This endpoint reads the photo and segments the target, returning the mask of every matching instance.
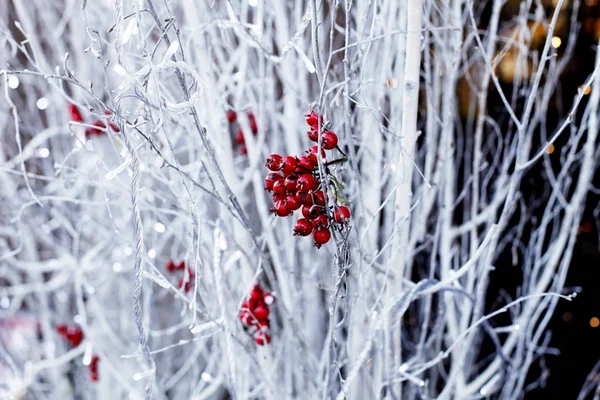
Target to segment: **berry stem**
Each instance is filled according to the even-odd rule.
[[[345,154],[343,157],[335,160],[330,161],[325,163],[326,168],[327,167],[331,165],[340,163],[344,163],[348,161],[348,158]]]

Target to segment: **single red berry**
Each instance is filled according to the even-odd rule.
[[[312,219],[311,222],[312,225],[315,230],[323,228],[327,228],[329,223],[328,222],[327,216],[323,214],[319,214],[321,215],[316,216],[316,218]]]
[[[186,265],[185,261],[182,261],[178,263],[177,268],[179,270],[185,270]]]
[[[104,133],[104,132],[105,131],[101,130],[106,128],[106,126],[103,122],[99,121],[95,121],[91,124],[96,127],[98,128],[87,128],[85,131],[86,138],[95,135],[100,135]],[[97,129],[99,128],[103,128],[101,129]]]
[[[283,164],[283,158],[278,154],[273,154],[268,157],[267,157],[266,161],[265,166],[272,171],[278,171],[282,168]]]
[[[296,186],[297,190],[301,191],[306,192],[317,189],[319,184],[316,178],[311,174],[304,174],[297,178],[297,184]]]
[[[244,145],[240,147],[240,153],[245,155],[246,154],[248,153],[248,150],[246,146]]]
[[[311,153],[306,156],[310,163],[317,167],[318,164],[318,159],[316,155],[317,154]]]
[[[312,218],[310,216],[310,210],[312,206],[308,205],[303,205],[302,210],[302,214],[304,218],[308,219]]]
[[[285,201],[286,207],[287,208],[291,211],[294,211],[299,209],[301,205],[296,199],[294,195],[288,195],[284,201]]]
[[[290,156],[287,156],[283,157],[283,163],[281,169],[284,174],[286,176],[294,172],[295,169],[297,165],[297,159],[294,157]]]
[[[330,131],[326,131],[322,133],[322,144],[324,149],[329,150],[333,149],[337,146],[338,142],[338,138],[336,134]]]
[[[248,117],[250,128],[253,134],[257,134],[258,130],[256,120],[252,112],[248,112]]]
[[[281,217],[285,217],[292,214],[292,213],[286,206],[286,205],[285,201],[276,201],[275,204],[274,208],[272,209],[275,214]]]
[[[339,206],[341,207],[336,208],[334,214],[334,218],[335,222],[339,223],[343,223],[350,218],[350,211],[347,207],[343,206]]]
[[[251,326],[253,323],[253,319],[252,315],[248,312],[247,311],[241,319],[242,323],[247,326]]]
[[[316,129],[312,129],[315,127],[310,127],[312,128],[307,131],[307,135],[310,140],[314,142],[317,142],[318,140],[318,130]]]
[[[277,173],[269,173],[265,179],[265,190],[270,191],[272,191],[274,183],[278,181],[279,180],[283,179],[283,176]]]
[[[274,182],[272,190],[274,195],[285,195],[286,193],[286,191],[284,181],[285,180],[281,179]]]
[[[252,289],[250,293],[250,298],[254,300],[261,300],[264,294],[264,293],[261,287],[257,284],[255,284]]]
[[[245,142],[245,141],[242,128],[238,128],[235,138],[235,142],[238,144],[244,144]]]
[[[302,172],[306,173],[308,172],[312,172],[312,171],[316,164],[312,162],[312,159],[307,156],[302,156],[298,158],[298,164],[297,169],[296,167],[297,172]]]
[[[331,236],[331,235],[330,231],[326,228],[319,228],[313,232],[313,236],[315,243],[315,247],[320,248],[322,244],[326,243],[330,240]]]
[[[229,123],[233,123],[236,121],[237,117],[236,111],[230,110],[228,111],[227,112],[227,118],[229,122]]]
[[[82,342],[83,338],[83,333],[81,329],[76,327],[68,327],[67,332],[67,339],[71,344],[71,345],[75,347],[77,346]]]
[[[293,235],[306,236],[310,235],[310,233],[312,233],[313,228],[311,222],[304,218],[300,218],[302,219],[297,220],[293,231],[294,231]]]
[[[278,201],[283,201],[287,199],[287,194],[283,193],[273,193],[272,198],[274,203]]]
[[[305,115],[306,121],[309,126],[317,125],[319,116],[318,115],[315,110],[311,110],[311,112]]]
[[[170,272],[174,272],[176,270],[176,266],[174,262],[171,260],[169,260],[166,264],[166,269]]]
[[[269,309],[265,307],[261,306],[257,306],[253,313],[255,318],[260,321],[263,320],[265,320],[269,315]]]
[[[76,122],[83,122],[83,119],[80,112],[76,106],[72,104],[68,104],[68,109],[70,116],[71,121]]]
[[[310,156],[312,153],[316,158],[317,156],[319,147],[318,146],[312,146],[307,152],[307,154]],[[322,158],[325,158],[326,156],[325,150],[322,147],[321,150],[321,154]]]
[[[296,200],[300,205],[307,206],[311,206],[313,203],[312,195],[310,193],[298,191],[295,195]]]
[[[325,206],[327,200],[327,196],[325,195],[323,191],[318,191],[313,193],[313,198],[314,204],[321,206]]]
[[[291,174],[285,178],[284,183],[285,189],[289,192],[295,192],[296,190],[298,179],[298,175],[297,175],[293,173]]]
[[[255,341],[258,345],[262,346],[262,345],[270,343],[271,339],[269,335],[265,333],[261,332],[255,335]]]
[[[109,125],[111,129],[115,132],[120,132],[120,128],[119,128],[118,124],[117,124],[113,122],[109,122]]]

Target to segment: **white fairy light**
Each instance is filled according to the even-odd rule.
[[[251,7],[256,7],[258,4],[258,0],[249,0],[248,3]]]
[[[154,259],[156,256],[156,250],[153,248],[148,251],[148,256],[152,259]]]
[[[38,99],[36,103],[37,108],[41,110],[45,110],[49,105],[49,101],[47,98],[43,97],[39,99]]]
[[[162,233],[166,231],[166,229],[165,225],[159,222],[157,222],[154,226],[154,230],[159,233]]]
[[[122,263],[118,262],[114,262],[112,267],[114,272],[121,272],[123,268],[123,267]]]
[[[126,256],[130,256],[132,253],[133,252],[131,247],[127,247],[124,249],[124,253]]]
[[[40,148],[37,153],[38,157],[42,158],[46,158],[48,157],[50,153],[48,149],[46,148]]]
[[[8,77],[8,86],[12,89],[16,89],[19,85],[20,84],[19,80],[16,76],[12,75]]]

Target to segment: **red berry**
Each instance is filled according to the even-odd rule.
[[[166,265],[166,269],[170,272],[174,272],[176,269],[175,263],[171,260],[169,260]]]
[[[302,156],[298,158],[298,164],[297,171],[306,173],[307,172],[312,172],[313,168],[317,164],[312,162],[312,159],[307,156]]]
[[[81,114],[76,106],[72,104],[68,104],[68,109],[70,116],[71,121],[78,122],[83,122],[83,118],[82,118]]]
[[[311,194],[306,192],[305,192],[300,191],[296,192],[295,197],[297,201],[300,205],[307,206],[312,206],[313,202],[313,199]]]
[[[330,131],[326,131],[322,133],[322,144],[324,149],[329,150],[333,149],[337,146],[338,142],[338,138],[336,134]]]
[[[314,204],[321,206],[325,206],[325,204],[327,200],[327,198],[323,191],[318,191],[313,193],[313,198]]]
[[[292,173],[293,174],[291,174],[285,178],[284,183],[285,189],[289,192],[295,192],[296,190],[298,180],[298,176],[297,175]]]
[[[270,170],[273,171],[278,171],[282,168],[283,164],[282,161],[283,161],[282,157],[278,154],[271,154],[266,160],[265,166]]]
[[[315,230],[328,227],[328,220],[326,215],[322,214],[320,214],[315,218],[311,220],[312,225]]]
[[[240,128],[238,128],[235,139],[235,142],[238,144],[244,144],[245,142],[245,141],[242,129]]]
[[[313,237],[315,241],[315,246],[320,249],[321,245],[326,243],[330,240],[331,236],[331,235],[330,231],[326,228],[319,228],[313,232]]]
[[[116,132],[120,132],[120,128],[119,127],[116,123],[112,122],[109,122],[109,125],[112,130]]]
[[[71,343],[71,345],[75,347],[79,345],[82,342],[83,338],[83,334],[80,328],[70,326],[70,327],[67,328],[66,336],[67,340]]]
[[[269,315],[269,309],[265,307],[261,306],[257,306],[253,313],[255,318],[260,321],[263,320],[265,320]]]
[[[311,206],[307,205],[303,205],[302,210],[302,214],[304,218],[309,219],[310,219],[310,212]]]
[[[314,142],[317,142],[318,140],[318,133],[317,129],[312,129],[315,127],[311,127],[311,129],[307,131],[307,135],[310,140]]]
[[[310,233],[312,233],[313,228],[311,222],[304,218],[298,219],[294,227],[294,231],[293,235],[306,236],[310,235]]]
[[[242,323],[247,326],[251,326],[253,323],[253,319],[252,315],[248,312],[246,312],[241,319]]]
[[[277,173],[269,173],[265,179],[265,190],[270,191],[272,191],[274,183],[278,181],[279,180],[283,179],[283,176]]]
[[[262,346],[262,345],[270,343],[271,339],[269,335],[265,333],[261,332],[255,335],[255,341],[257,344]]]
[[[185,261],[182,261],[178,263],[177,268],[179,270],[184,270],[186,266],[186,265]]]
[[[105,132],[99,128],[106,129],[106,125],[103,122],[99,121],[95,121],[91,124],[94,126],[98,128],[87,128],[85,132],[86,137],[89,137],[95,135],[100,135]]]
[[[306,192],[317,189],[319,184],[317,180],[313,175],[309,174],[302,174],[297,180],[297,187],[296,185],[297,190]]]
[[[236,121],[237,117],[236,111],[230,110],[228,111],[227,112],[227,118],[230,124]]]
[[[301,205],[296,199],[295,196],[289,195],[288,195],[284,201],[285,201],[286,207],[287,208],[291,211],[294,211],[299,209]]]
[[[252,112],[248,112],[248,118],[250,127],[253,134],[256,134],[258,131],[257,124],[254,116]]]
[[[285,195],[286,193],[286,191],[283,179],[278,179],[273,185],[272,190],[274,195]]]
[[[307,152],[307,154],[311,155],[311,154],[315,156],[316,159],[318,152],[318,146],[312,146]],[[322,147],[321,150],[321,154],[322,158],[325,158],[326,156],[325,150]]]
[[[318,122],[318,117],[319,117],[316,111],[312,110],[310,113],[305,115],[307,124],[310,126],[316,125]]]
[[[274,203],[278,201],[283,201],[287,199],[287,194],[283,193],[273,193],[272,197]]]
[[[286,206],[286,205],[285,201],[276,201],[275,204],[274,208],[272,209],[278,216],[283,217],[287,216],[292,214],[292,213]]]
[[[56,330],[58,334],[64,337],[66,337],[67,330],[67,326],[64,324],[60,324],[56,326]]]
[[[339,223],[343,223],[350,218],[350,211],[347,207],[343,206],[339,206],[341,207],[335,209],[334,216],[334,218],[335,222]]]
[[[240,147],[240,153],[245,155],[246,154],[248,153],[247,147],[244,145]]]
[[[297,165],[297,159],[294,157],[290,156],[287,156],[283,157],[283,163],[281,169],[284,174],[286,176],[294,172],[295,169]]]
[[[257,284],[255,284],[252,289],[250,293],[250,298],[257,301],[262,299],[264,293],[261,287]]]

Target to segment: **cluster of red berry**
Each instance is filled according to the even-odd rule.
[[[319,248],[330,240],[331,236],[329,220],[327,212],[329,199],[324,190],[318,167],[318,160],[319,146],[314,146],[306,151],[306,155],[299,157],[272,154],[266,160],[266,167],[273,172],[268,174],[265,180],[265,189],[273,194],[274,207],[270,211],[281,217],[292,216],[293,212],[301,208],[303,217],[298,219],[294,227],[294,235],[307,236],[312,233],[315,247]],[[321,155],[324,160],[326,156],[325,150],[332,150],[336,148],[341,152],[337,146],[338,138],[336,134],[328,130],[324,130],[321,135]],[[335,203],[332,208],[332,222],[340,226],[350,218],[350,210],[346,207]],[[314,142],[318,142],[318,125],[319,117],[314,110],[306,116],[306,121],[310,128],[307,133],[310,140]],[[334,163],[347,161],[345,157],[324,164],[325,171],[328,175],[328,166]],[[330,181],[337,187],[337,180]]]
[[[86,139],[95,135],[101,135],[106,131],[102,130],[107,127],[105,123],[99,120],[96,120],[90,124],[97,128],[90,127],[86,128],[85,133]],[[84,122],[83,118],[80,112],[76,106],[72,104],[68,104],[68,113],[69,111],[71,121],[80,123]],[[109,121],[109,125],[112,130],[116,132],[120,132],[119,126],[113,122]],[[112,114],[108,109],[105,113],[109,118]]]
[[[270,344],[271,338],[268,333],[270,325],[268,317],[270,313],[269,306],[274,303],[275,299],[272,293],[264,292],[260,285],[256,284],[251,291],[247,298],[243,301],[241,309],[239,313],[239,318],[248,332],[254,336],[254,340],[259,345]]]
[[[82,331],[79,327],[70,325],[62,324],[56,325],[56,330],[59,335],[69,342],[71,346],[76,347],[83,341],[84,336]],[[97,355],[93,355],[89,368],[91,380],[95,382],[98,381],[98,366],[99,358]]]
[[[247,154],[247,148],[245,144],[245,141],[242,128],[239,125],[235,137],[235,141],[240,147],[240,152],[243,154]],[[253,135],[256,135],[258,131],[256,120],[252,112],[248,111],[247,115],[250,128]],[[227,113],[227,118],[230,124],[236,123],[237,119],[237,115],[235,111],[229,110]]]
[[[178,288],[184,288],[186,293],[193,289],[194,285],[193,283],[195,277],[194,273],[191,269],[187,269],[187,280],[184,284],[184,278],[179,279],[178,284]],[[186,265],[185,261],[181,261],[176,264],[174,261],[170,260],[166,264],[166,269],[171,273],[178,271],[183,271],[186,269]]]

